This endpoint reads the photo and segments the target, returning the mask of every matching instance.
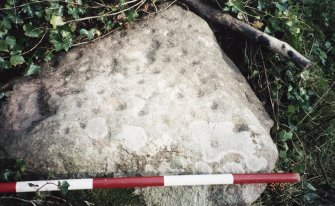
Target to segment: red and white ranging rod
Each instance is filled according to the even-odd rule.
[[[104,178],[82,179],[68,179],[56,180],[34,181],[0,183],[0,193],[14,193],[25,192],[48,191],[59,191],[58,183],[66,181],[70,185],[68,190],[87,190],[105,188],[122,188],[145,187],[170,186],[180,186],[203,185],[217,185],[240,184],[276,183],[295,183],[300,181],[300,177],[299,174],[293,173],[268,173],[264,174],[223,174],[201,175],[190,175],[168,176],[158,176],[136,177],[114,178]]]

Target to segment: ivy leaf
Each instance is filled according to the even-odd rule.
[[[63,182],[59,181],[58,182],[58,187],[60,191],[63,195],[67,195],[66,194],[68,191],[68,189],[70,185],[67,181],[61,181]]]
[[[24,172],[26,168],[26,165],[24,160],[20,159],[18,159],[17,161],[16,159],[15,165],[15,169],[21,172]]]
[[[55,1],[50,3],[50,7],[47,7],[45,10],[46,17],[50,17],[48,18],[47,19],[49,20],[51,16],[63,16],[64,6],[59,4],[59,2]]]
[[[62,43],[56,39],[51,39],[50,42],[51,43],[54,45],[55,49],[55,51],[59,51],[63,49]]]
[[[52,60],[53,56],[53,55],[50,51],[46,51],[44,55],[44,61],[48,62]]]
[[[16,66],[24,63],[25,62],[24,58],[20,55],[18,54],[14,54],[16,55],[12,55],[10,58],[10,61],[11,65]]]
[[[77,25],[76,27],[76,23],[72,22],[74,23],[70,23],[70,30],[72,33],[76,31]]]
[[[224,4],[227,6],[224,10],[228,10],[227,11],[231,10],[233,12],[238,13],[242,11],[243,11],[243,2],[240,0],[230,0]]]
[[[308,183],[306,185],[307,189],[309,189],[311,191],[317,191],[317,190],[312,184]]]
[[[80,35],[84,35],[90,40],[92,40],[93,39],[95,34],[98,36],[100,36],[101,32],[100,34],[100,31],[99,31],[94,28],[93,28],[89,30],[83,29],[80,30]]]
[[[287,131],[283,130],[281,131],[280,131],[279,135],[279,139],[283,142],[285,142],[292,139],[293,135],[294,134],[290,131],[291,132],[285,132]]]
[[[230,7],[233,7],[234,5],[233,1],[232,0],[228,0],[230,1],[226,2],[226,5]]]
[[[78,19],[80,16],[80,15],[85,13],[85,10],[81,9],[83,8],[73,7],[70,6],[66,9],[68,10],[68,14],[72,16],[74,19]]]
[[[57,28],[57,26],[61,26],[65,24],[61,16],[52,16],[51,21],[50,19],[50,24],[52,24],[54,30],[55,29]]]
[[[7,17],[11,20],[12,23],[17,24],[23,24],[24,21],[23,20],[21,16],[17,15],[13,12],[14,13],[7,13]]]
[[[12,177],[13,172],[10,170],[6,169],[1,175],[1,180],[5,182],[11,181],[10,180],[11,175]]]
[[[43,11],[35,11],[35,15],[39,18],[43,17],[44,13]]]
[[[330,49],[332,46],[333,45],[329,42],[326,42],[325,45],[326,49]]]
[[[43,30],[39,28],[35,28],[33,27],[31,21],[29,24],[25,24],[23,27],[23,29],[25,32],[25,34],[26,36],[35,38],[40,37],[43,32]]]
[[[276,8],[277,8],[279,12],[284,13],[286,13],[288,9],[288,4],[287,6],[286,2],[282,1],[284,2],[275,2]]]
[[[0,66],[5,63],[5,61],[1,56],[0,59]]]
[[[30,7],[32,6],[28,4],[29,5],[25,5],[23,8],[23,11],[29,15],[31,17],[32,17],[34,16],[34,12],[32,7]]]
[[[11,29],[11,21],[7,18],[3,18],[3,20],[1,22],[1,26],[6,29]]]
[[[287,112],[292,115],[293,114],[295,113],[296,109],[297,108],[293,105],[289,105],[287,109]]]
[[[66,30],[61,30],[60,33],[62,37],[63,38],[67,38],[71,37],[71,32]]]
[[[67,38],[63,41],[62,46],[65,51],[68,51],[72,44],[72,38]]]
[[[8,45],[11,50],[16,44],[16,40],[15,37],[11,36],[7,36],[6,40],[5,40],[7,45]]]
[[[245,14],[242,12],[238,12],[237,18],[241,20],[245,19]]]
[[[111,30],[114,26],[114,24],[110,19],[106,24],[106,28],[107,30]]]
[[[31,64],[25,73],[25,76],[29,76],[37,74],[41,72],[41,67],[33,64]]]
[[[0,40],[0,51],[7,52],[8,52],[7,44],[5,40]]]
[[[257,9],[260,11],[262,11],[266,6],[265,2],[259,0],[258,3]]]
[[[283,159],[286,159],[287,155],[286,153],[288,153],[284,150],[280,150],[279,153],[279,157]]]
[[[286,24],[287,26],[292,27],[293,25],[293,21],[291,20],[287,21]]]
[[[5,61],[1,56],[0,58],[0,67],[5,68],[3,69],[8,69],[9,67],[10,66],[8,61]]]
[[[89,30],[83,29],[80,30],[80,35],[85,35],[89,40],[93,39],[94,35],[93,33],[88,31]]]
[[[123,6],[125,4],[125,0],[119,0],[121,6]]]
[[[133,9],[129,10],[126,14],[127,18],[129,22],[132,22],[139,16],[137,12]]]
[[[266,26],[264,30],[265,33],[270,34],[272,33],[272,31],[270,27]]]
[[[61,35],[58,30],[51,30],[49,37],[49,42],[53,44],[55,48],[56,51],[59,51],[63,49],[66,51],[71,47],[72,43],[72,39],[69,35],[67,38],[61,38]],[[66,31],[62,32],[61,33],[66,36]]]

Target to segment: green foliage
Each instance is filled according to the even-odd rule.
[[[127,18],[129,22],[132,22],[139,16],[137,12],[133,9],[132,9],[127,12],[126,13]]]
[[[80,35],[86,36],[89,40],[92,40],[93,39],[95,35],[100,36],[100,32],[94,28],[93,28],[89,30],[83,29],[80,30]]]
[[[63,182],[59,181],[58,180],[58,185],[57,185],[61,193],[61,194],[66,195],[68,191],[68,189],[70,186],[70,184],[66,181],[61,181]]]
[[[226,11],[231,11],[235,13],[237,13],[237,17],[240,19],[245,19],[247,14],[244,10],[244,6],[245,6],[244,2],[241,0],[228,0],[225,4],[225,6],[223,10]]]
[[[25,61],[23,57],[22,58],[21,54],[13,54],[12,56],[11,54],[10,61],[10,62],[12,66],[16,66],[24,63]]]
[[[34,75],[40,73],[41,69],[41,67],[33,64],[30,64],[29,67],[25,73],[25,77],[26,76]]]
[[[23,28],[24,31],[26,36],[28,37],[37,38],[41,36],[43,32],[43,30],[39,28],[35,28],[33,27],[31,22],[28,22],[30,23],[24,25]]]
[[[282,188],[276,188],[265,193],[259,201],[268,205],[278,204],[319,205],[326,205],[335,202],[335,190],[334,186],[335,176],[334,158],[335,154],[335,81],[335,28],[330,25],[335,25],[335,1],[331,0],[320,1],[312,0],[300,0],[296,1],[282,0],[271,1],[263,0],[248,1],[244,0],[221,1],[221,6],[226,11],[259,29],[289,43],[300,52],[312,60],[315,65],[308,71],[301,72],[284,58],[262,51],[254,53],[259,48],[249,47],[245,63],[249,70],[249,80],[256,91],[263,91],[258,93],[259,97],[268,102],[268,109],[276,123],[271,134],[277,142],[279,153],[279,160],[276,170],[301,173],[304,182],[294,185],[289,185]]]
[[[288,132],[284,130],[281,130],[279,133],[279,140],[283,142],[285,142],[291,140],[292,140],[293,134],[291,131]]]
[[[0,176],[0,181],[5,182],[13,181],[17,181],[21,179],[22,175],[24,172],[26,167],[24,161],[22,160],[1,160],[0,165],[0,172],[1,178]]]
[[[0,73],[4,70],[21,69],[23,75],[32,75],[40,72],[40,68],[36,66],[43,62],[51,61],[56,51],[67,51],[72,47],[87,41],[90,41],[118,27],[123,26],[128,27],[128,24],[134,21],[149,8],[153,7],[154,1],[149,0],[145,1],[125,1],[127,0],[113,1],[103,0],[98,2],[86,0],[63,0],[41,1],[33,0],[29,1],[21,0],[5,0],[0,2]]]

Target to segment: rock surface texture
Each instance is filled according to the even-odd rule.
[[[211,30],[206,22],[192,13],[174,5],[169,9],[125,32],[117,32],[95,43],[72,50],[51,65],[45,66],[43,74],[35,78],[26,79],[15,85],[6,102],[2,105],[1,124],[0,157],[23,158],[27,163],[30,170],[37,171],[51,170],[57,173],[71,173],[112,174],[116,176],[239,173],[270,172],[274,167],[277,157],[277,150],[268,133],[273,123],[237,68],[220,49]],[[147,205],[248,205],[257,199],[266,186],[263,185],[205,186],[137,189],[136,192],[142,196]]]

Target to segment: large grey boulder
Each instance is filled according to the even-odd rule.
[[[29,170],[37,172],[50,170],[62,174],[70,173],[113,174],[117,176],[240,173],[270,172],[274,167],[277,157],[277,150],[269,134],[272,123],[262,106],[237,68],[220,49],[211,30],[206,22],[192,13],[174,5],[173,7],[125,32],[117,32],[101,40],[83,47],[74,49],[59,58],[54,64],[46,65],[42,74],[36,78],[26,79],[17,84],[2,107],[1,122],[0,157],[22,158],[27,162]],[[233,185],[231,186],[209,186],[137,189],[136,193],[141,194],[147,205],[248,205],[257,199],[266,185]]]

